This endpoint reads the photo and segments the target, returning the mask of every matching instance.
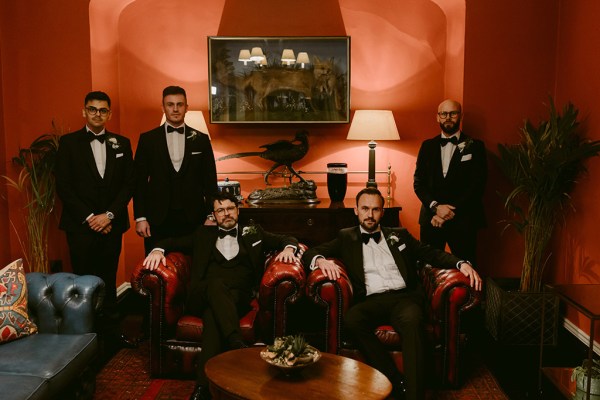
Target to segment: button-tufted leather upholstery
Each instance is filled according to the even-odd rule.
[[[461,348],[465,338],[461,328],[461,317],[480,303],[480,293],[470,288],[468,279],[456,269],[439,269],[428,265],[420,270],[422,284],[428,300],[426,330],[433,346],[434,364],[441,384],[457,387],[461,384],[460,366],[461,362]],[[352,287],[345,272],[338,281],[330,281],[318,268],[309,275],[306,286],[307,296],[325,312],[326,347],[327,351],[362,360],[362,356],[342,333],[342,318],[352,301]],[[375,332],[380,341],[389,349],[400,371],[403,371],[401,337],[391,326],[379,326]],[[342,268],[343,264],[335,260]]]
[[[184,305],[190,278],[191,259],[180,253],[173,252],[166,255],[166,266],[160,265],[158,269],[151,271],[144,268],[142,259],[135,267],[131,277],[131,283],[134,290],[141,295],[149,298],[150,306],[150,326],[151,376],[195,376],[195,360],[201,349],[201,340],[203,328],[202,319],[196,316],[186,315]],[[304,294],[305,276],[304,268],[300,263],[290,264],[274,261],[274,254],[267,258],[258,296],[251,304],[251,309],[240,321],[243,339],[251,344],[259,340],[272,342],[274,336],[285,335],[288,306],[296,302]],[[300,256],[306,247],[300,244]]]
[[[26,277],[28,293],[28,308],[29,316],[38,326],[38,333],[0,346],[0,396],[3,400],[18,399],[92,399],[95,387],[95,371],[92,365],[98,350],[98,342],[94,327],[95,318],[101,309],[104,293],[104,283],[100,278],[93,276],[80,276],[69,273],[44,274],[40,273],[28,273]]]

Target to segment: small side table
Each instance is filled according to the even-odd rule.
[[[546,287],[557,295],[559,299],[578,311],[590,320],[590,336],[588,346],[588,359],[590,363],[590,371],[594,353],[593,349],[596,321],[600,320],[600,284],[560,284]],[[543,345],[540,348],[540,367],[542,372],[554,386],[556,386],[565,397],[572,399],[576,394],[576,384],[570,380],[573,368],[551,367],[543,367],[542,360]],[[585,396],[586,400],[590,400],[590,388],[591,380],[588,380]]]

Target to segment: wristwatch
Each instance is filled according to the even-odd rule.
[[[107,218],[112,221],[114,218],[114,214],[112,212],[108,211],[106,213]]]
[[[434,214],[437,214],[437,207],[439,203],[436,201],[435,201],[431,204],[430,209]]]

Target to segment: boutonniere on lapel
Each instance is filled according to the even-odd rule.
[[[116,138],[111,136],[111,137],[108,138],[107,141],[112,148],[113,149],[115,150],[119,148],[120,146],[117,139]]]
[[[458,150],[459,148],[460,153],[462,153],[470,147],[472,143],[473,142],[471,138],[466,138],[466,140],[457,144]]]
[[[398,243],[399,243],[400,239],[397,235],[396,233],[391,233],[387,236],[386,240],[389,246],[392,247]]]
[[[242,237],[249,235],[255,234],[257,233],[257,229],[255,225],[254,227],[253,225],[251,226],[245,226],[242,231]]]
[[[193,141],[194,140],[195,140],[199,133],[197,131],[193,130],[192,129],[190,135],[185,138],[189,139]]]

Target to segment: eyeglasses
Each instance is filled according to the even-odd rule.
[[[438,112],[438,116],[441,118],[445,119],[449,117],[453,118],[459,115],[460,115],[460,111],[450,111],[448,112],[444,111],[442,112]]]
[[[86,111],[92,116],[97,114],[98,113],[102,116],[104,117],[105,116],[110,112],[110,110],[106,108],[102,108],[98,109],[98,108],[92,106],[88,106],[87,108],[86,106]]]
[[[237,208],[236,206],[229,206],[231,207],[224,208],[220,208],[215,210],[214,212],[215,214],[221,216],[226,214],[224,213],[230,214],[234,212]]]

